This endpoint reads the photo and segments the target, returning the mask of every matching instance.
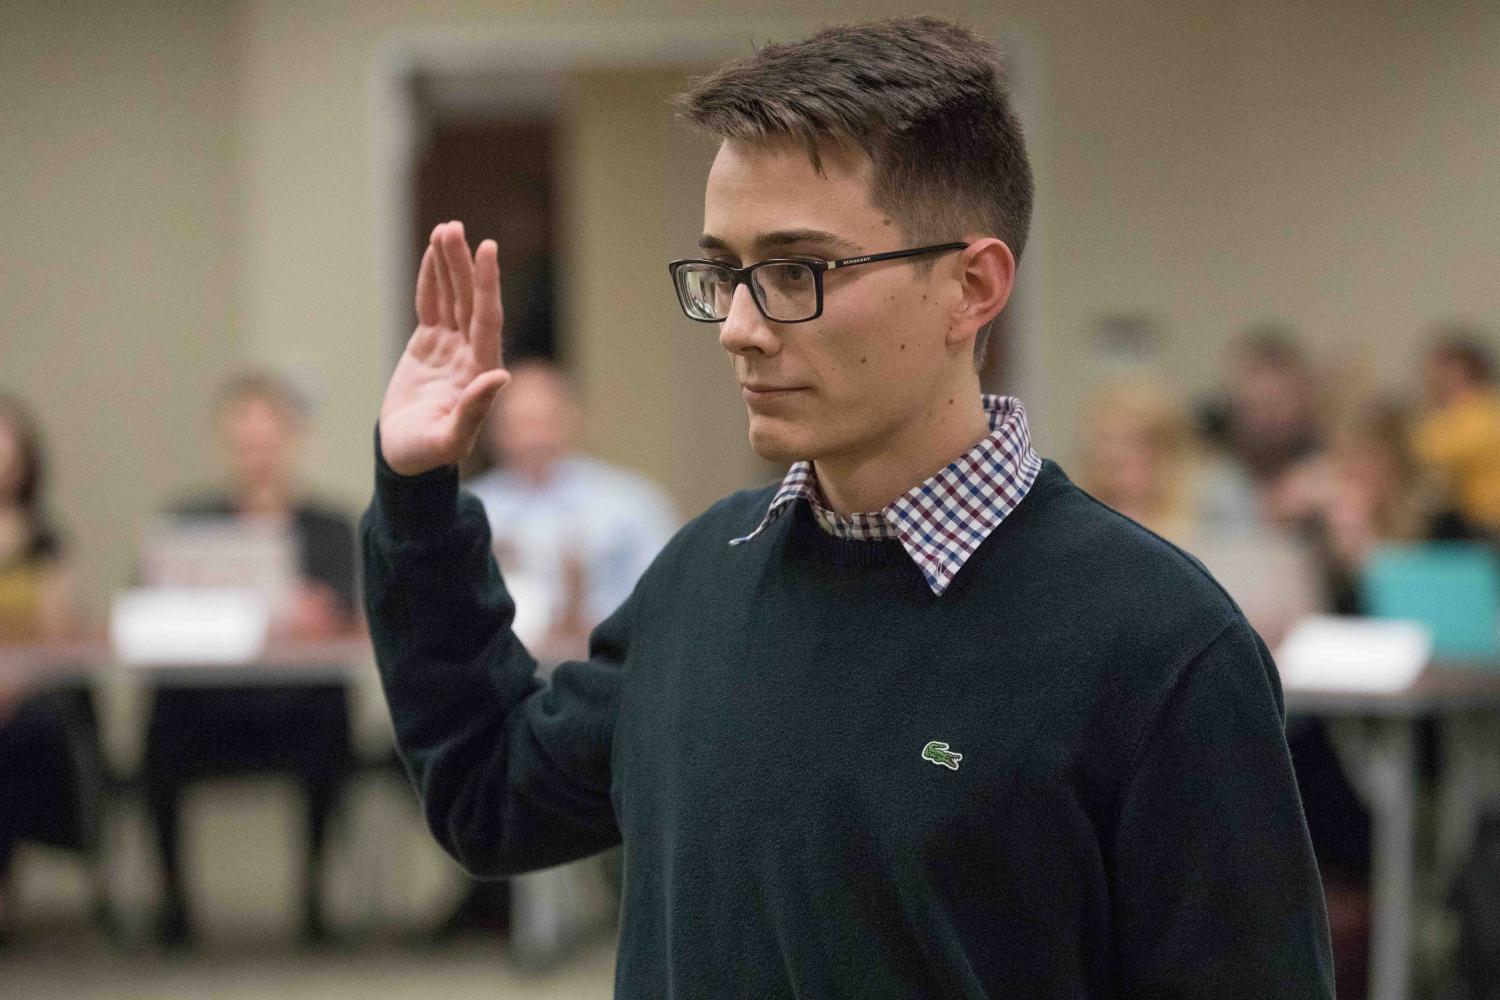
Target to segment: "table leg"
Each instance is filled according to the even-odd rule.
[[[1493,735],[1500,731],[1500,718],[1488,711],[1444,719],[1440,728],[1442,770],[1439,777],[1438,796],[1439,807],[1436,852],[1436,884],[1440,891],[1446,891],[1472,851],[1479,818],[1488,809],[1500,805],[1500,741]]]
[[[1409,996],[1415,907],[1415,870],[1416,777],[1413,728],[1407,719],[1382,719],[1374,722],[1366,763],[1366,775],[1373,822],[1372,921],[1370,996],[1375,1000],[1405,1000]]]
[[[513,961],[524,968],[539,969],[548,967],[565,955],[576,933],[577,911],[576,865],[561,865],[556,867],[517,876],[511,879],[511,906],[510,953]]]

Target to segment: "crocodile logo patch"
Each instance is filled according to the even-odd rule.
[[[924,746],[921,752],[921,758],[935,764],[957,771],[963,754],[951,751],[948,743],[940,741],[931,741]]]

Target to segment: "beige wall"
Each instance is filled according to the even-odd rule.
[[[565,105],[565,186],[569,238],[563,255],[571,264],[568,329],[596,333],[579,339],[575,356],[593,416],[586,435],[597,452],[633,464],[671,485],[683,511],[699,512],[725,493],[764,473],[744,443],[744,415],[726,356],[717,343],[717,327],[686,320],[671,293],[664,262],[692,254],[702,225],[702,185],[715,147],[673,122],[663,97],[683,88],[686,73],[627,71],[582,72],[573,78]],[[641,110],[656,107],[661,113],[643,117]]]
[[[123,2],[3,5],[0,15],[0,276],[0,388],[20,393],[40,415],[50,448],[52,505],[79,562],[86,594],[95,599],[130,572],[137,518],[203,479],[211,454],[203,417],[212,380],[244,347],[238,304],[236,180],[239,164],[232,126],[236,101],[234,24],[228,4],[197,3],[188,19],[162,5]]]
[[[648,43],[702,37],[713,50],[744,49],[767,33],[743,24],[743,4],[368,1],[357,5],[264,0],[195,8],[191,25],[157,6],[71,2],[34,12],[15,3],[0,41],[6,110],[0,116],[0,196],[12,209],[0,216],[2,380],[34,395],[48,423],[59,467],[56,506],[111,583],[126,566],[132,518],[180,485],[203,456],[201,413],[207,379],[229,356],[273,362],[313,381],[324,397],[309,463],[317,487],[354,508],[367,496],[369,443],[391,331],[406,322],[392,311],[382,209],[380,76],[400,53],[528,39],[620,39],[619,50],[639,52]],[[1104,369],[1089,354],[1093,324],[1110,312],[1144,312],[1162,322],[1165,363],[1186,392],[1209,384],[1229,333],[1249,320],[1276,315],[1302,324],[1320,352],[1356,352],[1388,382],[1402,379],[1427,322],[1458,313],[1500,328],[1500,303],[1488,286],[1500,270],[1500,6],[1483,3],[1102,3],[1022,1],[1006,5],[927,2],[920,7],[1017,40],[1039,96],[1040,120],[1032,138],[1039,182],[1038,236],[1021,274],[1040,288],[1033,322],[1044,390],[1030,402],[1046,450],[1069,456],[1073,414]],[[637,462],[666,481],[689,511],[762,471],[744,449],[741,418],[710,336],[673,313],[661,264],[691,246],[707,152],[667,122],[668,75],[616,65],[583,66],[571,74],[567,171],[573,334],[584,383],[603,406],[588,435],[602,454]],[[781,23],[775,34],[909,6],[884,3],[822,7],[804,24]]]

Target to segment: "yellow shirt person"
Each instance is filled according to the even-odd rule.
[[[1447,482],[1459,513],[1474,526],[1490,530],[1500,530],[1500,393],[1485,390],[1466,393],[1431,413],[1416,428],[1413,445],[1418,458],[1439,472]]]

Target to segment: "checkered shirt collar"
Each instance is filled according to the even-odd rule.
[[[985,395],[981,399],[992,432],[959,458],[876,513],[857,513],[846,517],[826,508],[812,462],[793,463],[757,529],[729,543],[736,546],[753,540],[800,499],[808,502],[821,528],[836,537],[854,541],[899,540],[935,594],[941,596],[966,561],[1025,497],[1041,468],[1041,460],[1032,448],[1025,408],[1017,398]]]

